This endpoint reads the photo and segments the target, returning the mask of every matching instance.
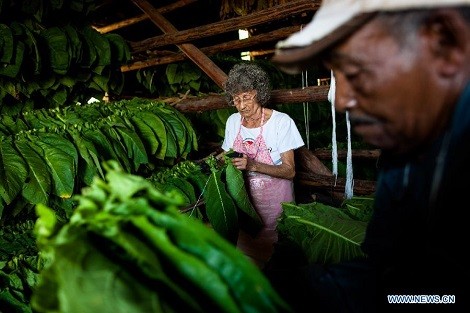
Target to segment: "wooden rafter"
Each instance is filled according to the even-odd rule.
[[[215,45],[209,47],[205,47],[200,49],[203,53],[209,56],[218,53],[228,51],[247,49],[261,44],[279,40],[287,37],[288,35],[300,30],[300,26],[290,26],[262,34],[257,35],[241,40],[234,40]],[[172,52],[171,51],[164,53],[159,53],[159,55],[155,57],[150,57],[143,61],[137,61],[130,64],[123,65],[121,68],[122,72],[137,70],[144,68],[181,61],[187,59],[186,54],[179,52]]]
[[[308,172],[296,172],[296,181],[303,185],[320,188],[334,192],[344,192],[345,187],[346,179],[339,177],[335,178],[334,176],[322,175],[314,173]],[[357,195],[372,195],[375,191],[375,181],[371,181],[355,179],[354,182],[354,193]]]
[[[303,88],[284,90],[273,90],[271,96],[271,104],[292,103],[318,102],[327,100],[327,97],[329,86],[311,86]],[[228,107],[227,103],[223,95],[210,95],[206,97],[187,98],[173,102],[173,106],[182,112],[201,112],[209,110],[215,110]]]
[[[268,22],[290,17],[294,15],[306,12],[314,12],[319,8],[320,2],[308,0],[297,0],[286,4],[280,5],[266,9],[244,16],[234,18],[193,28],[186,30],[173,32],[140,41],[141,42],[130,43],[132,52],[135,53],[144,51],[167,45],[185,43],[200,39],[233,31],[240,29],[245,29]]]
[[[180,50],[181,50],[203,71],[222,89],[227,78],[227,76],[214,62],[196,47],[192,44],[186,43],[182,43],[177,45]],[[154,24],[158,26],[163,32],[170,34],[178,32],[178,30],[167,20],[146,0],[132,0],[136,6],[138,6],[141,10],[147,14]]]
[[[106,33],[114,31],[122,28],[127,27],[148,19],[148,15],[144,13],[144,14],[124,20],[111,24],[101,27],[95,27],[95,29],[101,33]],[[198,0],[180,0],[168,5],[160,8],[157,10],[162,14],[164,14],[185,6],[192,3],[196,2]]]

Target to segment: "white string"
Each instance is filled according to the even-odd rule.
[[[189,216],[193,216],[192,215],[200,201],[201,201],[202,198],[206,188],[210,179],[210,176],[206,181],[206,182],[197,200],[194,205],[190,210],[191,211],[189,215]]]
[[[332,172],[335,177],[335,187],[336,185],[336,181],[338,173],[338,156],[337,149],[336,132],[335,109],[334,102],[335,104],[335,78],[333,72],[334,71],[331,71],[331,75],[330,86],[328,93],[328,100],[331,104],[332,126]]]
[[[351,129],[350,124],[349,113],[350,112],[346,111],[347,136],[348,143],[347,156],[346,182],[345,185],[345,198],[350,200],[353,196],[353,187],[354,183],[353,178],[352,155],[351,140]]]
[[[303,102],[303,112],[304,118],[305,134],[307,147],[309,150],[310,146],[309,143],[310,133],[309,129],[310,121],[309,109],[308,102]],[[308,85],[307,71],[303,71],[302,74],[302,89],[309,86]]]
[[[306,144],[308,149],[310,149],[309,141],[310,137],[310,133],[309,129],[310,121],[309,109],[308,102],[303,102],[303,108],[304,122],[305,130]],[[307,71],[302,71],[302,89],[303,89],[308,86],[308,82]],[[303,24],[300,29],[301,32],[303,29]]]

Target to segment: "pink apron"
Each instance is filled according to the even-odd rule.
[[[281,202],[289,202],[294,200],[293,189],[293,184],[291,180],[273,177],[268,175],[255,172],[248,171],[245,177],[252,203],[264,223],[264,226],[254,239],[244,231],[240,231],[237,247],[261,267],[267,262],[273,253],[274,245],[278,240],[278,236],[276,228],[278,218],[282,212]],[[274,164],[263,137],[264,108],[262,112],[260,133],[252,143],[243,142],[243,139],[240,133],[243,121],[243,116],[239,130],[233,145],[233,150],[245,154],[256,161],[272,165]]]

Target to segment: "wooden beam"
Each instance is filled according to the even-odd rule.
[[[140,52],[148,50],[149,48],[154,49],[161,46],[184,43],[241,29],[244,29],[272,21],[290,17],[297,14],[305,12],[314,12],[320,7],[320,1],[304,0],[299,0],[275,6],[244,16],[229,19],[214,23],[192,28],[187,30],[173,32],[151,38],[138,42],[130,43],[131,52]]]
[[[145,13],[136,17],[134,17],[118,22],[106,26],[100,27],[95,27],[93,28],[102,34],[107,33],[126,27],[137,23],[144,20],[148,19],[148,17]]]
[[[380,150],[378,149],[367,150],[355,149],[356,150],[352,150],[352,156],[353,158],[362,159],[378,159],[380,155]],[[314,155],[323,160],[327,160],[332,158],[331,151],[330,149],[317,149],[313,151]],[[347,151],[345,150],[338,150],[338,158],[341,159],[346,159],[347,155]]]
[[[315,187],[332,192],[344,192],[345,188],[345,179],[340,177],[336,178],[333,176],[314,174],[316,173],[296,172],[295,181],[301,184],[308,186]],[[354,195],[372,195],[375,191],[376,182],[364,180],[354,179]]]
[[[272,42],[277,42],[277,41],[285,38],[295,32],[300,30],[300,26],[290,26],[266,33],[254,36],[241,40],[234,40],[211,46],[199,49],[206,55],[214,55],[214,54],[226,51],[250,49],[250,47],[254,47],[261,44]],[[170,51],[166,53],[162,53],[157,57],[149,58],[143,61],[138,61],[121,66],[121,71],[126,72],[154,66],[172,63],[188,59],[184,53],[176,53]]]
[[[294,89],[272,90],[271,101],[272,104],[289,103],[296,103],[313,102],[326,101],[329,88],[329,86],[313,86],[309,87]],[[206,97],[188,98],[181,100],[179,100],[172,105],[180,111],[183,112],[200,112],[220,109],[229,107],[223,95],[210,95]]]
[[[131,18],[118,22],[101,27],[94,27],[98,32],[102,33],[106,33],[120,29],[140,22],[149,18],[147,14],[144,14]],[[168,5],[160,8],[157,10],[162,14],[164,14],[185,6],[192,3],[196,2],[198,0],[180,0]]]
[[[227,78],[227,76],[213,61],[192,44],[185,43],[177,45],[185,54],[222,89]],[[158,26],[164,33],[174,33],[178,30],[167,20],[146,0],[132,0],[141,10],[147,14],[154,24]]]
[[[296,167],[296,171],[300,171],[317,174],[329,176],[333,176],[333,174],[328,167],[321,162],[314,154],[314,153],[305,146],[303,146],[294,150],[295,162]]]

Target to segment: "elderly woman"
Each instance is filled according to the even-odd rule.
[[[242,231],[239,236],[237,246],[261,268],[268,261],[273,252],[274,244],[278,238],[276,229],[277,219],[282,211],[281,202],[289,202],[294,200],[293,185],[293,179],[295,175],[294,150],[304,145],[303,140],[293,120],[287,114],[265,107],[269,103],[271,88],[269,78],[266,72],[253,63],[239,63],[230,70],[225,86],[226,97],[229,104],[236,107],[238,112],[231,115],[226,122],[225,137],[222,147],[225,151],[234,150],[244,155],[240,157],[231,159],[234,166],[245,171],[248,190],[255,209],[264,223],[264,227],[255,238]]]

